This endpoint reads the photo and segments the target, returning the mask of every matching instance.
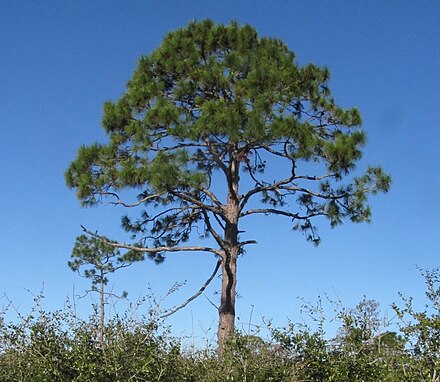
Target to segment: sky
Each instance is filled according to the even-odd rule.
[[[279,37],[294,51],[300,65],[311,63],[329,67],[331,74],[330,88],[339,106],[360,108],[368,140],[358,173],[368,165],[381,165],[393,178],[391,192],[371,198],[372,224],[346,224],[335,229],[320,224],[321,246],[314,248],[284,220],[268,217],[254,220],[247,228],[258,242],[238,262],[237,324],[245,330],[265,317],[278,325],[299,321],[302,299],[313,302],[325,294],[349,307],[356,305],[364,296],[379,301],[383,313],[392,317],[391,304],[400,301],[399,292],[423,302],[424,284],[418,268],[428,269],[440,266],[439,245],[440,134],[438,112],[440,101],[440,3],[436,1],[276,1],[247,0],[159,1],[43,1],[3,0],[0,9],[0,294],[0,309],[11,299],[17,308],[26,311],[33,303],[33,295],[43,290],[46,310],[61,309],[67,297],[83,293],[89,284],[66,266],[75,238],[81,233],[80,224],[111,236],[120,234],[120,217],[124,211],[108,204],[93,208],[82,208],[73,191],[66,187],[63,174],[81,145],[107,141],[100,124],[104,100],[118,100],[140,57],[159,47],[166,32],[185,26],[189,21],[210,18],[219,23],[228,23],[232,20],[253,25],[261,36]],[[162,266],[146,261],[120,271],[111,278],[110,285],[115,292],[126,290],[132,302],[152,291],[159,300],[175,282],[187,283],[160,303],[164,309],[184,301],[202,285],[215,266],[215,258],[205,254],[170,254]],[[210,336],[215,333],[217,313],[209,300],[216,303],[220,284],[218,278],[199,299],[169,319],[176,334]],[[85,314],[90,311],[91,297],[77,300],[78,309]],[[115,309],[127,308],[122,302]]]

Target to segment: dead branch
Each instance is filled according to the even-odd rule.
[[[192,296],[185,301],[185,302],[166,313],[161,316],[160,318],[165,318],[170,316],[186,306],[200,295],[201,295],[206,288],[214,278],[218,271],[220,267],[222,261],[223,260],[219,259],[216,264],[215,268],[212,274],[211,275],[197,292]]]

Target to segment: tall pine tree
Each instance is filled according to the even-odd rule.
[[[219,350],[234,330],[237,260],[244,247],[254,241],[241,239],[239,227],[240,222],[253,216],[278,215],[285,218],[317,245],[320,241],[312,219],[320,216],[327,217],[332,227],[348,220],[355,222],[370,221],[370,209],[366,202],[368,194],[389,190],[390,178],[378,167],[369,167],[363,175],[355,177],[350,174],[362,156],[361,149],[365,142],[365,134],[360,128],[361,118],[357,109],[344,110],[336,105],[328,88],[329,70],[314,65],[298,66],[294,54],[279,39],[259,37],[254,28],[248,25],[241,27],[234,22],[227,26],[205,21],[191,23],[185,28],[169,33],[157,50],[141,58],[125,93],[118,102],[105,102],[102,123],[110,142],[80,148],[77,156],[66,172],[67,185],[77,190],[77,195],[84,205],[96,204],[104,197],[114,198],[114,204],[141,210],[137,218],[122,217],[124,229],[133,234],[133,244],[111,244],[135,253],[147,254],[160,262],[168,252],[187,251],[201,251],[214,254],[221,265],[222,279],[218,334]],[[137,200],[129,201],[123,199],[125,189],[142,190]],[[190,240],[197,235],[211,238],[206,246],[191,245]],[[269,164],[275,164],[276,170],[271,170]]]

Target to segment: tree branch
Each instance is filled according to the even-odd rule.
[[[207,145],[208,144],[200,143],[181,143],[174,146],[166,147],[159,148],[158,150],[162,151],[161,152],[178,150],[179,149],[189,147],[206,147]]]
[[[241,242],[239,244],[240,247],[244,247],[246,245],[253,244],[257,244],[257,241],[255,240],[249,240]]]
[[[220,202],[221,201],[217,198],[215,194],[210,191],[209,189],[203,188],[200,190],[207,195],[219,208],[223,208],[224,206],[224,204]]]
[[[213,142],[211,141],[207,138],[205,138],[205,141],[207,145],[207,147],[215,162],[222,170],[226,175],[228,173],[228,169],[226,165],[223,163],[222,159],[222,155],[219,155],[213,148]],[[224,146],[225,144],[225,143],[220,140],[221,141]],[[215,137],[218,141],[220,139],[216,137]]]
[[[170,311],[162,315],[160,318],[165,318],[170,316],[186,306],[200,295],[201,295],[206,288],[214,278],[218,271],[220,267],[222,260],[218,260],[215,267],[213,272],[211,275],[197,292],[183,303],[180,305],[174,308]]]
[[[168,193],[181,199],[194,204],[203,210],[207,210],[212,212],[220,216],[224,219],[225,219],[224,214],[224,212],[222,208],[213,206],[214,205],[208,205],[190,195],[190,194],[183,192],[176,191],[169,189]]]
[[[116,243],[112,242],[105,237],[96,233],[90,231],[83,226],[81,226],[82,230],[86,233],[91,236],[99,239],[106,244],[115,248],[119,248],[141,252],[145,253],[156,254],[164,252],[210,252],[220,256],[222,255],[222,252],[213,248],[205,246],[189,246],[185,247],[175,246],[177,247],[162,246],[153,248],[143,247],[139,247],[134,245],[130,245],[123,243]]]
[[[331,193],[327,194],[320,193],[312,191],[308,189],[302,187],[292,186],[281,185],[280,184],[279,189],[292,192],[299,192],[313,196],[321,199],[330,200],[336,200],[341,199],[348,196],[348,194],[346,193],[339,195],[335,195]]]
[[[274,191],[281,187],[281,186],[289,183],[293,181],[294,180],[294,176],[292,175],[291,177],[281,180],[270,185],[257,187],[251,190],[247,193],[241,197],[241,203],[240,210],[242,210],[247,203],[251,196],[266,191]]]
[[[120,200],[119,201],[119,197],[118,197],[118,201],[114,202],[111,202],[111,204],[116,205],[121,205],[124,207],[130,208],[135,207],[154,199],[161,197],[161,196],[165,194],[163,193],[159,194],[153,194],[141,199],[137,202],[133,203],[126,203]]]
[[[212,226],[209,216],[206,210],[202,210],[202,214],[204,215],[204,220],[209,232],[210,232],[220,247],[225,250],[224,245],[224,240],[222,240],[221,236],[216,232]]]
[[[240,214],[240,218],[246,216],[254,214],[263,214],[267,215],[269,214],[282,215],[287,217],[291,217],[293,219],[299,220],[303,220],[311,218],[311,217],[324,215],[324,213],[313,213],[306,215],[300,215],[297,213],[292,213],[288,211],[276,209],[274,208],[263,208],[259,209],[253,209],[245,211]]]

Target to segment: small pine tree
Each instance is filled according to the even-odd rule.
[[[106,243],[102,240],[84,235],[81,235],[77,237],[71,256],[72,260],[68,262],[68,266],[74,271],[76,271],[82,276],[92,281],[91,291],[98,292],[100,300],[99,305],[100,322],[99,333],[100,344],[104,345],[105,312],[106,297],[113,294],[105,291],[105,287],[108,282],[108,275],[113,273],[122,268],[127,267],[132,264],[133,259],[126,255],[123,257],[118,249]],[[127,297],[126,291],[119,297]]]

